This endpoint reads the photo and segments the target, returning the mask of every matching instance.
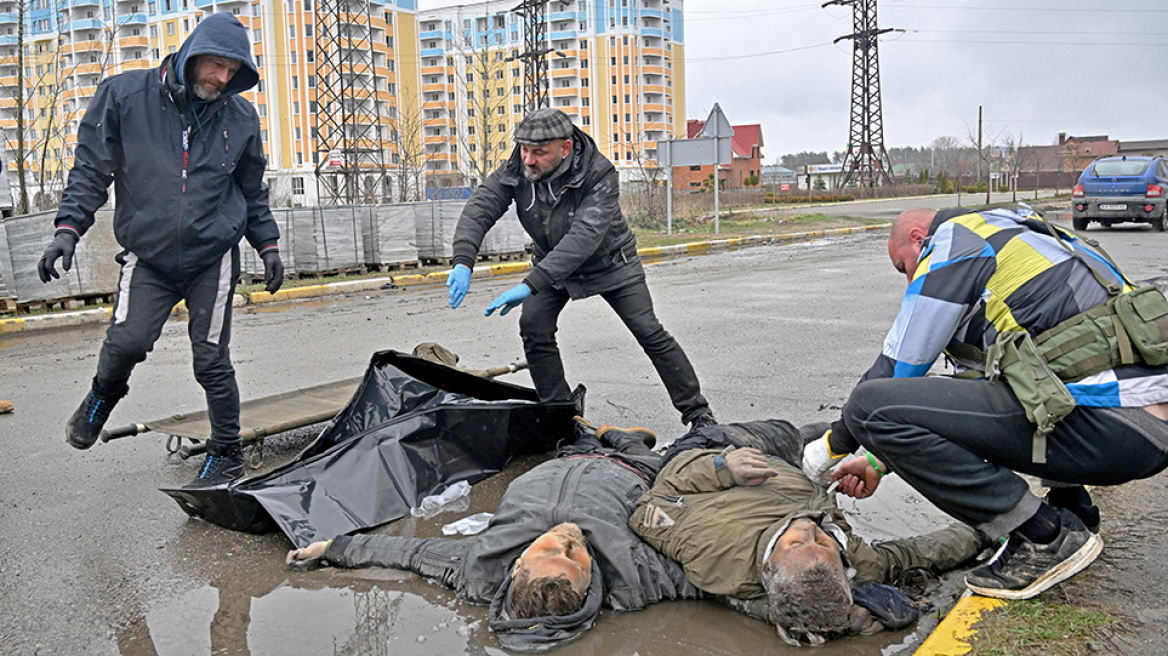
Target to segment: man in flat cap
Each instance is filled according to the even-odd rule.
[[[453,269],[448,273],[449,303],[455,309],[463,302],[484,235],[514,202],[522,225],[533,241],[533,266],[522,283],[498,296],[484,311],[489,316],[498,308],[502,316],[521,304],[520,332],[532,380],[542,402],[571,398],[555,336],[558,318],[567,302],[599,294],[618,315],[652,361],[684,423],[698,429],[715,423],[693,367],[677,341],[663,328],[656,317],[633,235],[619,205],[619,176],[612,163],[599,152],[593,140],[574,125],[564,112],[545,107],[528,115],[515,129],[515,148],[509,159],[478,188],[463,210],[453,239]]]

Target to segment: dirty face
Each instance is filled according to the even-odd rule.
[[[239,61],[214,55],[199,55],[195,60],[192,70],[192,80],[189,85],[193,93],[202,100],[206,101],[215,100],[242,65]]]
[[[543,178],[555,171],[571,151],[572,143],[570,139],[554,140],[544,144],[536,145],[520,144],[520,154],[524,167],[524,175],[530,181],[535,181]]]
[[[809,569],[817,563],[824,563],[843,572],[843,566],[838,544],[810,518],[801,518],[793,521],[778,539],[768,562],[779,568],[784,568],[793,573],[802,570]]]
[[[535,540],[520,556],[512,575],[524,568],[532,579],[563,577],[567,578],[573,590],[582,594],[586,592],[590,583],[592,559],[587,549],[584,536],[577,525],[569,523],[563,523],[552,528]]]

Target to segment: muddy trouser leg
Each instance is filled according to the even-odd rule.
[[[187,290],[186,299],[189,314],[188,329],[192,352],[194,373],[197,381],[204,389],[212,432],[211,441],[221,445],[240,444],[239,425],[240,400],[234,369],[230,359],[229,347],[232,316],[232,301],[239,272],[239,250],[237,246],[224,254],[217,265],[209,267],[192,282]]]
[[[848,430],[891,469],[941,510],[995,538],[1007,534],[1035,514],[1041,502],[1016,472],[1076,484],[1113,485],[1153,475],[1168,466],[1168,426],[1143,410],[1079,407],[1059,423],[1047,440],[1046,464],[1032,462],[1033,426],[1007,384],[929,376],[924,378],[868,380],[856,387],[842,412]]]
[[[133,253],[125,252],[117,255],[117,261],[122,265],[118,290],[111,319],[98,359],[97,371],[93,381],[93,387],[98,396],[109,399],[119,399],[128,391],[128,381],[135,366],[145,360],[159,336],[173,308],[183,296],[179,286],[160,273],[142,264]]]
[[[563,401],[571,398],[571,392],[566,379],[562,361],[556,340],[559,316],[569,299],[568,291],[549,287],[523,301],[519,327],[530,375],[541,402]]]
[[[709,411],[708,403],[702,394],[696,372],[679,344],[661,325],[654,313],[652,301],[646,282],[641,280],[615,290],[602,293],[603,297],[618,315],[636,339],[650,359],[669,394],[673,405],[681,414],[682,423],[688,423],[697,417]]]
[[[851,564],[857,571],[857,580],[896,584],[900,575],[909,570],[922,567],[939,574],[957,567],[974,557],[981,549],[981,538],[973,528],[964,524],[953,524],[947,527],[924,535],[887,541],[872,545],[854,536],[849,536],[847,555]]]

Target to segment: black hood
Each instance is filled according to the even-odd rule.
[[[507,576],[493,598],[490,606],[488,622],[490,630],[496,634],[503,647],[509,650],[522,653],[543,652],[574,640],[594,625],[600,613],[603,595],[602,574],[597,560],[593,558],[590,584],[582,608],[570,615],[514,619],[511,604],[512,576]]]
[[[185,41],[173,58],[174,71],[178,77],[178,82],[189,89],[190,67],[198,55],[214,55],[232,59],[241,62],[241,67],[223,89],[220,97],[227,97],[247,90],[258,84],[259,76],[252,58],[250,41],[247,30],[232,13],[217,13],[204,18]]]

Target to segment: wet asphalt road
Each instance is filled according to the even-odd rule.
[[[0,396],[16,404],[16,413],[0,417],[0,518],[7,553],[0,561],[0,652],[16,654],[379,654],[502,653],[485,627],[484,609],[459,602],[450,593],[409,574],[388,571],[290,573],[281,564],[289,543],[282,535],[247,536],[190,519],[157,488],[186,484],[200,463],[166,455],[163,437],[152,433],[76,452],[63,442],[63,422],[86,393],[104,328],[89,328],[0,336]],[[885,231],[798,244],[762,247],[652,265],[647,270],[659,317],[686,350],[721,421],[779,417],[798,422],[833,420],[856,378],[870,365],[897,310],[904,282],[886,261]],[[446,308],[444,287],[381,292],[235,314],[232,350],[244,400],[361,374],[372,351],[391,348],[407,352],[422,341],[438,341],[460,355],[468,367],[494,366],[522,358],[516,314],[484,318],[481,310],[517,279],[474,281],[461,310]],[[683,429],[648,361],[602,300],[570,303],[561,320],[560,337],[570,382],[589,386],[587,415],[593,422],[649,426],[665,441]],[[561,654],[686,653],[723,654],[782,649],[769,627],[707,602],[664,603],[639,613],[605,614],[596,628]],[[149,359],[133,374],[130,395],[113,411],[111,427],[205,407],[192,374],[184,321],[171,321]],[[885,485],[877,496],[858,505],[867,518],[856,521],[863,533],[877,537],[925,532],[944,519],[901,487]],[[1168,235],[1137,229],[1096,233],[1136,279],[1168,275],[1162,255]],[[403,519],[385,531],[423,537],[466,513],[491,510],[511,472],[474,486],[467,509],[424,522]],[[904,651],[918,638],[909,632],[843,641],[824,648],[823,654]],[[290,457],[312,437],[311,428],[268,439],[268,466]],[[522,372],[508,380],[529,384]]]

